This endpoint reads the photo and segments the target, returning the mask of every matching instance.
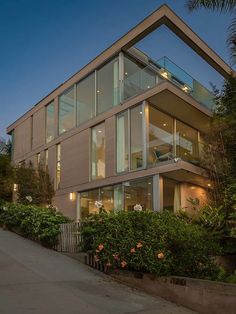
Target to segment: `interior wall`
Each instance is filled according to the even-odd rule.
[[[192,214],[192,215],[196,213],[194,209],[194,207],[197,209],[207,203],[207,193],[206,189],[202,188],[203,187],[193,185],[186,183],[182,183],[181,186],[181,206],[187,213]],[[199,205],[197,206],[196,204],[196,206],[192,204],[187,200],[192,199],[196,199],[196,197],[199,201]]]

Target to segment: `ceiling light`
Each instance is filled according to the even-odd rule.
[[[102,130],[98,130],[98,133],[102,133]]]
[[[141,114],[144,112],[140,111],[140,115]]]
[[[128,72],[125,72],[125,75],[128,75]]]
[[[100,90],[97,90],[97,93],[100,93]]]
[[[164,78],[168,79],[169,77],[169,73],[164,69],[162,69],[161,68],[160,73]]]
[[[148,84],[147,89],[150,89],[150,86]]]
[[[211,184],[209,183],[206,185],[209,187],[211,187]]]
[[[149,185],[151,185],[151,182],[148,182]]]
[[[188,93],[192,90],[191,89],[188,85],[185,84],[182,88],[183,91],[187,93]]]
[[[165,123],[163,123],[164,128],[167,124]]]

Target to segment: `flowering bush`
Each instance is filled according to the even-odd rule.
[[[57,244],[58,237],[59,233],[59,225],[70,220],[52,208],[46,208],[40,207],[33,205],[24,205],[13,203],[6,203],[0,202],[0,224],[5,225],[8,229],[12,230],[16,230],[26,237],[30,238],[39,242],[48,247],[52,247]]]
[[[94,252],[96,260],[104,262],[108,268],[119,268],[152,273],[159,275],[178,275],[205,278],[213,275],[216,269],[211,256],[218,253],[219,248],[214,238],[205,230],[200,226],[189,224],[183,219],[175,215],[168,212],[160,213],[139,211],[129,212],[122,211],[117,214],[107,214],[105,213],[93,215],[84,220],[82,231],[83,247],[85,251],[90,250]]]

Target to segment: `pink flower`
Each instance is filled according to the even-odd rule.
[[[94,257],[95,262],[98,262],[99,260],[98,256],[96,254]]]
[[[96,249],[96,253],[99,253],[101,251],[98,249]]]
[[[127,263],[127,262],[123,260],[121,263],[121,267],[124,268],[126,267]]]
[[[136,251],[135,248],[131,248],[130,252],[133,253],[137,252]]]
[[[98,249],[100,251],[104,249],[104,245],[103,244],[99,244]]]
[[[157,258],[159,259],[163,259],[164,258],[164,254],[165,253],[161,252],[157,254]]]
[[[137,243],[137,248],[141,248],[143,246],[141,242]]]

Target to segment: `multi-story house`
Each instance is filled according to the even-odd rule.
[[[47,166],[55,187],[54,205],[68,216],[78,219],[98,210],[95,204],[100,199],[106,211],[132,210],[137,203],[145,209],[160,211],[164,209],[173,210],[189,207],[188,198],[197,198],[203,203],[206,199],[211,183],[200,163],[201,151],[201,138],[206,133],[210,118],[212,116],[213,96],[211,92],[166,57],[155,61],[134,45],[160,26],[164,24],[211,66],[224,77],[228,77],[232,69],[210,48],[167,6],[163,5],[98,56],[73,76],[54,90],[31,109],[8,127],[7,133],[12,135],[13,145],[13,163],[30,162],[37,166],[41,161]]]

